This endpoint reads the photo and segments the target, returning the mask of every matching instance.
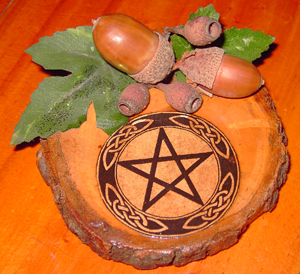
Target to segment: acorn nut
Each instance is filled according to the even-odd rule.
[[[212,48],[201,49],[197,49],[191,52],[187,52],[183,55],[181,60],[174,66],[180,69],[186,76],[186,81],[192,86],[200,92],[217,95],[222,97],[235,98],[239,98],[246,97],[256,92],[264,83],[260,73],[256,66],[246,60],[233,56],[224,54],[224,50],[217,47],[210,47]]]
[[[126,73],[138,82],[150,84],[154,84],[161,81],[170,73],[175,61],[173,49],[168,40],[158,33],[152,31],[147,27],[138,21],[131,17],[126,15],[116,13],[112,13],[100,17],[96,20],[93,20],[93,37],[96,48],[104,59],[113,66]]]

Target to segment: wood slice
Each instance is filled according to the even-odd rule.
[[[232,148],[231,157],[220,157],[220,161],[206,166],[205,172],[201,172],[206,181],[213,181],[210,176],[214,165],[221,167],[226,158],[229,165],[231,160],[238,168],[234,181],[237,185],[226,209],[219,214],[223,201],[213,188],[210,193],[195,209],[189,201],[178,203],[183,206],[171,206],[167,215],[168,206],[162,204],[154,209],[145,217],[143,213],[142,203],[138,194],[135,178],[127,166],[123,174],[119,173],[125,179],[120,192],[109,193],[110,186],[101,190],[101,183],[110,184],[116,175],[102,176],[101,165],[109,165],[107,153],[109,144],[105,143],[109,136],[96,126],[96,119],[93,105],[89,108],[86,122],[78,129],[73,129],[63,133],[59,132],[41,142],[41,148],[37,156],[37,164],[44,179],[51,188],[56,203],[70,230],[94,251],[104,258],[129,264],[139,269],[150,269],[171,264],[181,266],[193,261],[203,259],[235,244],[248,225],[264,212],[273,210],[277,202],[280,188],[285,181],[289,165],[289,160],[286,148],[286,137],[281,123],[267,90],[263,88],[256,95],[242,99],[226,99],[217,97],[209,98],[205,96],[202,107],[194,116],[199,132],[193,131],[194,123],[182,123],[189,132],[195,133],[192,138],[197,143],[196,137],[204,141],[208,133],[200,130],[203,125],[211,130],[211,137],[215,132],[220,137],[218,141],[207,141],[208,147],[218,146],[219,141]],[[176,218],[193,217],[196,223],[186,222],[195,228],[187,234],[183,228],[156,233],[146,227],[147,221],[154,220],[157,215],[162,215],[161,222],[163,226],[165,220],[173,220],[170,227],[179,222]],[[157,121],[152,113],[174,111],[167,105],[162,90],[150,89],[151,98],[149,106],[141,115],[149,114],[150,119]],[[146,137],[140,141],[125,141],[126,149],[130,150],[130,145],[140,150],[140,158],[145,159],[145,150],[140,147],[148,147],[147,142],[158,142],[158,132],[154,137],[137,134]],[[193,216],[200,216],[206,204],[216,202],[216,208],[206,212],[214,221],[202,227]],[[190,191],[189,197],[195,198],[197,193],[192,190],[180,190],[178,185],[168,192],[178,195]],[[125,148],[117,156],[119,163],[132,158],[124,155]],[[130,196],[130,188],[134,189],[131,201],[126,201],[121,195]],[[166,129],[168,125],[155,127],[154,122],[153,129]],[[173,138],[163,139],[166,145]],[[165,173],[173,173],[166,167]],[[193,154],[187,147],[187,154]],[[109,194],[118,197],[113,200]],[[219,178],[224,172],[219,170]],[[211,216],[218,214],[218,219]],[[162,179],[160,185],[165,187]],[[133,162],[129,162],[131,168]],[[118,189],[120,185],[113,188]]]

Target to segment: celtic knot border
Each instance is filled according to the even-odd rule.
[[[115,188],[110,184],[106,184],[106,189],[105,193],[106,199],[109,204],[114,210],[115,213],[122,219],[127,222],[132,226],[136,228],[139,228],[150,233],[159,233],[164,231],[168,229],[168,227],[157,219],[146,216],[137,210],[133,209],[121,196]],[[151,229],[147,226],[150,221],[155,222],[158,226],[162,227],[158,229]],[[111,190],[117,197],[118,198],[112,201],[111,201],[109,193]]]
[[[190,129],[198,135],[202,136],[205,139],[211,144],[217,153],[221,156],[226,159],[228,159],[230,154],[230,149],[228,145],[228,141],[226,141],[224,137],[216,130],[202,119],[196,118],[186,115],[176,115],[178,116],[171,117],[170,120],[175,124],[184,128]],[[180,119],[184,118],[188,120],[189,121],[188,125],[182,123],[181,124]],[[220,148],[221,144],[225,146],[226,150],[224,153]]]
[[[200,211],[200,212],[195,215],[194,215],[187,220],[183,226],[186,229],[197,229],[202,228],[208,224],[208,223],[213,221],[219,218],[222,212],[229,204],[234,193],[233,182],[233,177],[231,173],[228,173],[225,177],[221,183],[215,196],[214,195],[210,202],[205,205]],[[229,177],[231,180],[230,189],[228,190],[223,188],[225,183],[226,182]],[[197,219],[198,218],[200,218],[202,222],[198,226],[192,225],[188,225]]]
[[[168,220],[166,221],[158,217],[152,216],[132,206],[122,195],[117,189],[117,187],[105,181],[105,190],[100,191],[105,203],[115,216],[122,222],[136,231],[153,236],[165,237],[170,237],[179,236],[201,231],[211,226],[225,214],[233,202],[238,190],[239,180],[239,167],[236,154],[227,137],[212,124],[200,117],[183,113],[173,112],[164,112],[169,121],[165,126],[182,128],[192,132],[203,139],[208,144],[212,147],[218,157],[222,158],[229,162],[233,160],[236,165],[236,176],[230,171],[226,173],[219,171],[222,175],[213,194],[205,204],[195,212],[191,213],[184,217],[179,225],[183,230],[182,234],[173,234],[169,231],[169,227],[174,227],[174,223],[169,225]],[[140,133],[149,129],[160,127],[155,119],[156,112],[154,114],[142,116],[135,119],[114,133],[106,143],[101,153],[103,166],[106,171],[112,172],[112,168],[115,164],[120,154],[129,142]],[[152,227],[155,222],[155,228]]]
[[[123,127],[119,130],[117,135],[115,135],[110,139],[108,141],[105,149],[103,155],[104,160],[103,164],[104,164],[106,170],[108,170],[115,162],[117,158],[119,153],[122,149],[128,142],[131,139],[139,133],[145,130],[150,127],[150,126],[153,122],[153,120],[147,119],[143,119],[145,120],[137,121],[132,124],[127,125]],[[112,158],[109,162],[108,158]],[[112,155],[114,155],[112,157],[108,157]]]

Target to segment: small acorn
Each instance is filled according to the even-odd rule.
[[[157,87],[164,92],[166,100],[171,107],[178,111],[184,112],[187,113],[192,113],[198,110],[202,104],[202,98],[200,94],[193,88],[188,83],[176,81],[169,84],[165,84],[161,83],[157,84]]]
[[[174,69],[179,68],[186,76],[188,83],[196,89],[201,92],[209,95],[210,93],[218,96],[232,98],[237,98],[246,97],[256,92],[264,83],[264,82],[258,69],[251,63],[243,59],[237,57],[224,54],[224,50],[217,47],[209,47],[211,48],[199,49],[185,53],[182,58],[174,67]]]
[[[145,109],[149,103],[150,97],[149,91],[146,85],[139,83],[133,83],[126,87],[122,92],[117,105],[119,112],[125,116],[132,116],[139,113]]]
[[[93,37],[96,48],[104,59],[109,63],[118,69],[126,73],[138,82],[150,84],[154,84],[161,81],[170,73],[175,61],[174,51],[168,40],[158,33],[152,31],[147,27],[138,21],[131,17],[126,15],[115,13],[100,16],[97,20],[93,20]]]
[[[221,25],[218,21],[213,18],[206,16],[197,16],[187,21],[184,27],[179,26],[173,27],[168,27],[164,30],[186,37],[184,38],[191,44],[195,46],[202,46],[207,45],[211,43],[217,39],[220,35],[222,31]]]

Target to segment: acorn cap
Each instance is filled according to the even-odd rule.
[[[195,46],[202,46],[207,45],[211,43],[217,39],[221,35],[222,29],[221,25],[216,19],[206,16],[197,16],[187,21],[187,22],[184,26],[168,27],[165,28],[165,33],[171,32],[183,36],[191,44]]]
[[[132,116],[139,113],[145,109],[149,102],[150,98],[149,90],[148,89],[146,85],[139,83],[133,83],[126,87],[122,92],[119,98],[118,105],[117,105],[119,112],[125,116]]]
[[[218,21],[213,18],[206,16],[199,16],[192,19],[188,20],[185,26],[184,27],[184,37],[193,45],[198,46],[202,46],[207,45],[211,43],[217,39],[220,35],[222,31],[222,29],[221,25]]]
[[[153,58],[143,70],[135,74],[128,75],[138,82],[149,84],[154,84],[161,81],[166,78],[169,74],[175,62],[175,57],[173,49],[171,45],[168,40],[158,33],[154,32],[159,36],[159,44],[156,52]]]
[[[196,83],[196,84],[204,86],[210,89],[212,89],[216,76],[221,64],[224,54],[224,50],[220,48],[216,47],[212,47],[208,48],[202,49],[197,49],[193,51],[185,53],[180,60],[176,66],[184,73],[189,80]]]
[[[175,81],[169,84],[166,84],[160,83],[156,86],[163,91],[164,91],[166,100],[171,107],[178,111],[179,111],[187,113],[192,113],[198,110],[202,104],[202,98],[200,94],[190,85],[188,83]]]

